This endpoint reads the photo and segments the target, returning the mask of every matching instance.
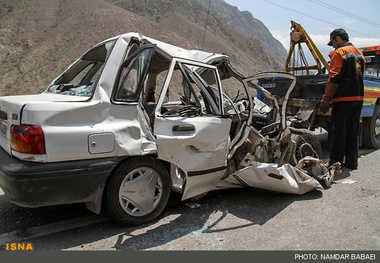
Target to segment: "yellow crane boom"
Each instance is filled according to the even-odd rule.
[[[290,48],[288,54],[285,64],[285,72],[294,72],[299,71],[318,70],[318,73],[321,74],[323,73],[323,69],[322,64],[328,71],[330,66],[312,40],[303,27],[299,24],[291,20],[291,30],[292,30],[290,34],[291,38]],[[316,61],[316,65],[308,66],[306,60],[303,65],[290,65],[291,59],[294,55],[296,44],[301,48],[301,43],[305,43],[310,51],[315,61]]]

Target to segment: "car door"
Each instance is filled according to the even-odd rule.
[[[155,113],[154,132],[156,138],[158,158],[167,161],[182,170],[185,175],[185,182],[183,190],[183,199],[185,199],[213,190],[225,174],[227,167],[227,158],[229,149],[231,120],[223,115],[220,84],[220,80],[216,67],[210,65],[178,59],[173,59],[159,99]],[[197,72],[207,72],[210,85],[206,83]]]

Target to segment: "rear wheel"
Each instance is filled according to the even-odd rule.
[[[120,165],[113,173],[106,187],[106,192],[105,201],[106,207],[110,215],[114,220],[127,225],[139,225],[150,221],[159,216],[164,209],[168,201],[170,193],[170,184],[168,171],[162,163],[156,159],[151,157],[139,157],[129,159]]]
[[[369,118],[363,118],[363,123],[362,140],[363,146],[369,148],[379,148],[380,146],[380,105],[376,105],[375,107],[373,116]]]
[[[299,131],[303,134],[292,134],[292,139],[295,143],[295,151],[291,162],[294,166],[295,165],[302,159],[307,156],[315,157],[320,159],[322,156],[322,148],[320,143],[316,136],[309,130],[304,129],[300,129]]]

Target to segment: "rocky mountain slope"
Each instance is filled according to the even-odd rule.
[[[73,1],[59,0],[0,0],[0,95],[25,94],[30,94],[42,92],[56,76],[60,73],[78,57],[95,44],[114,35],[133,31],[189,49],[202,49],[214,52],[223,52],[229,55],[232,63],[238,70],[247,75],[261,71],[276,70],[282,70],[282,66],[278,59],[263,46],[259,40],[231,28],[214,15],[209,15],[206,33],[205,26],[208,9],[197,0],[186,0],[182,1],[168,0],[130,0],[126,1],[98,0],[77,0]]]
[[[210,12],[218,19],[224,24],[237,31],[243,34],[248,36],[259,40],[266,48],[269,52],[273,54],[278,61],[283,65],[285,61],[287,55],[287,51],[283,46],[278,40],[274,38],[266,26],[259,20],[255,19],[251,13],[247,11],[241,11],[236,7],[228,4],[222,0],[197,0],[204,4],[204,6],[208,8],[210,5]]]

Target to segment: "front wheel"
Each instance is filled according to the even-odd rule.
[[[294,141],[295,145],[295,151],[291,161],[291,164],[295,165],[302,159],[307,156],[311,156],[312,157],[321,159],[322,157],[322,148],[320,143],[315,134],[310,131],[311,130],[304,129],[300,129],[298,134],[292,134],[292,140]]]
[[[113,173],[106,187],[105,203],[108,213],[115,221],[129,225],[139,225],[153,220],[161,214],[165,207],[168,201],[170,193],[170,184],[168,171],[162,163],[156,159],[151,157],[137,157],[129,159],[120,165]]]
[[[373,116],[368,118],[363,118],[363,125],[362,138],[363,146],[369,148],[379,148],[380,146],[380,105],[376,105],[375,107]]]

